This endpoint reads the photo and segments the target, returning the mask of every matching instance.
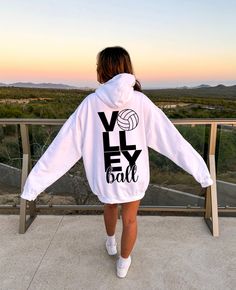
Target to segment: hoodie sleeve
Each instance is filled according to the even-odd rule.
[[[82,154],[82,148],[81,132],[79,116],[78,112],[78,108],[68,119],[64,124],[60,130],[55,138],[33,168],[27,178],[21,197],[28,200],[35,200],[38,195],[62,176],[81,158]]]
[[[151,148],[163,155],[167,157],[184,170],[193,176],[197,182],[201,184],[201,187],[207,187],[213,184],[209,171],[206,164],[204,160],[201,156],[192,146],[189,142],[188,143],[161,109],[159,109],[156,105],[149,100],[145,107],[146,123],[147,132],[146,133],[147,145]]]

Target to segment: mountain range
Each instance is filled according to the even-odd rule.
[[[40,83],[24,82],[20,82],[10,83],[8,84],[0,82],[0,87],[9,87],[36,88],[43,88],[48,89],[46,88],[59,89],[76,89],[83,90],[87,91],[94,90],[94,88],[86,87],[80,87],[63,84],[47,83]],[[220,84],[216,86],[211,86],[207,84],[202,84],[198,86],[187,86],[177,87],[174,89],[198,89],[215,88],[220,89],[234,87],[236,86],[226,86],[222,84]],[[157,88],[156,88],[157,90],[159,89]]]
[[[41,83],[23,82],[19,82],[7,84],[5,83],[1,83],[0,81],[0,87],[15,87],[32,88],[46,88],[63,89],[74,89],[87,90],[91,90],[91,88],[85,87],[79,87],[63,84],[45,83]]]

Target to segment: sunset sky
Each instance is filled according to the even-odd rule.
[[[144,87],[176,87],[186,85],[190,86],[204,84],[215,85],[221,83],[227,85],[236,84],[236,1],[232,0],[148,0],[144,1],[130,0],[69,0],[65,1],[57,0],[11,0],[0,2],[0,82],[8,83],[21,81],[26,82],[47,82],[71,84],[71,85],[97,87],[96,74],[96,56],[99,51],[107,46],[119,45],[127,49],[131,56],[136,76],[141,82]]]

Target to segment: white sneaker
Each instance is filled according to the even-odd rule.
[[[128,271],[131,264],[131,257],[130,255],[128,259],[125,263],[121,261],[121,259],[120,257],[117,261],[117,275],[119,278],[123,278],[126,277]]]
[[[117,243],[115,242],[114,244],[110,244],[107,239],[105,244],[106,248],[106,249],[109,255],[116,255],[117,253]]]

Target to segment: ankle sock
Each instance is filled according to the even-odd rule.
[[[113,245],[117,244],[116,243],[115,236],[115,234],[112,236],[108,236],[107,234],[107,238],[108,244]]]
[[[121,267],[124,266],[125,266],[130,262],[131,258],[129,255],[128,258],[123,258],[121,255],[119,258],[119,262]]]

